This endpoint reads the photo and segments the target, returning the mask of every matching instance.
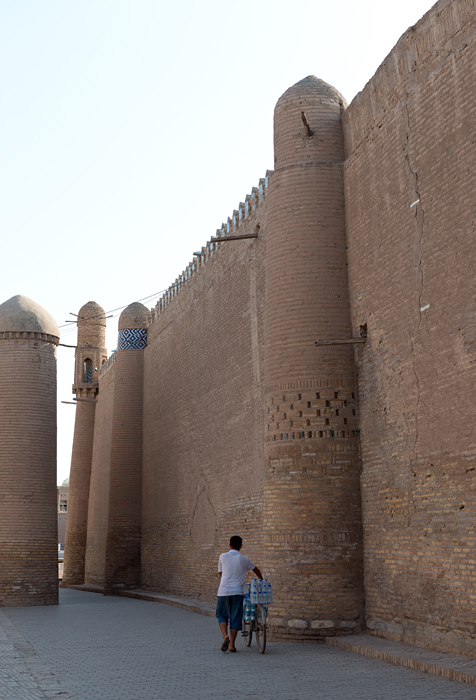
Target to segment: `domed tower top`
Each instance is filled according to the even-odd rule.
[[[47,334],[59,339],[60,334],[57,323],[49,313],[38,304],[26,296],[20,295],[16,295],[11,298],[0,305],[0,332],[21,332]]]
[[[93,301],[88,301],[80,310],[77,317],[78,335],[78,347],[86,346],[95,347],[104,347],[105,343],[105,338],[106,318],[104,310],[100,305]]]
[[[347,105],[342,95],[334,88],[311,74],[285,91],[276,104],[274,115],[274,138],[275,170],[290,165],[319,161],[341,162],[344,158],[344,148],[341,115]]]
[[[129,305],[122,313],[119,320],[119,329],[117,350],[143,350],[147,345],[147,329],[149,324],[148,319],[149,313],[147,308],[138,301]]]
[[[72,391],[81,393],[81,390],[97,392],[98,371],[107,358],[105,343],[106,315],[102,307],[94,301],[90,301],[79,310],[77,318],[78,333],[77,346],[75,357],[75,380]]]
[[[142,329],[147,328],[149,324],[148,317],[149,313],[147,308],[141,302],[134,302],[124,309],[120,316],[118,327],[120,331],[126,329]]]

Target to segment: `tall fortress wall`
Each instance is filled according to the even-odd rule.
[[[257,562],[262,560],[263,451],[264,447],[263,402],[263,307],[265,272],[264,267],[265,245],[261,235],[270,183],[263,180],[215,237],[259,234],[254,238],[213,243],[205,249],[190,280],[182,281],[176,297],[158,312],[149,329],[148,347],[145,352],[142,568],[142,586],[152,590],[162,590],[214,600],[217,584],[216,568],[219,554],[226,549],[230,536],[238,531],[243,535],[247,554]]]
[[[134,324],[131,308],[125,310],[117,352],[98,371],[96,392],[89,454],[80,450],[87,428],[79,429],[77,454],[86,465],[77,481],[80,495],[89,483],[89,501],[79,515],[73,514],[78,560],[83,559],[83,580],[112,592],[118,587],[136,587],[213,601],[217,592],[216,564],[232,533],[244,536],[244,550],[275,585],[275,598],[270,614],[274,637],[315,640],[362,630],[435,648],[476,656],[475,599],[475,432],[470,403],[475,392],[476,340],[474,165],[475,161],[475,0],[442,0],[404,35],[365,88],[348,107],[336,89],[311,75],[286,91],[275,107],[275,164],[258,185],[200,252],[140,324]]]
[[[345,190],[351,312],[354,336],[365,323],[369,332],[367,343],[355,350],[359,382],[363,468],[362,487],[367,625],[371,630],[394,639],[475,654],[476,484],[475,460],[476,434],[473,399],[476,394],[476,278],[475,274],[476,108],[476,6],[472,0],[439,1],[415,26],[408,30],[343,116],[346,141]]]

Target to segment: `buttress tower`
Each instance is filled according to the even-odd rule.
[[[56,347],[59,342],[59,329],[54,319],[37,303],[22,295],[17,295],[0,305],[0,476],[2,487],[0,517],[0,606],[50,605],[58,603],[56,474]]]
[[[63,581],[65,585],[84,583],[85,550],[86,546],[88,507],[93,441],[96,397],[98,392],[98,371],[107,358],[105,343],[106,318],[104,310],[96,302],[90,301],[81,308],[77,316],[78,337],[75,358],[75,379],[73,387],[77,402],[70,477],[68,513],[65,541],[65,556]]]
[[[341,116],[346,104],[337,90],[311,75],[288,89],[277,102],[274,118],[275,167],[267,197],[267,211],[264,233],[266,248],[266,276],[264,322],[265,346],[265,430],[264,545],[266,572],[276,586],[276,600],[272,610],[277,635],[319,638],[351,629],[358,630],[363,623],[362,550],[359,478],[360,470],[356,383],[352,346],[315,347],[316,340],[351,339],[351,327],[347,275],[344,191],[344,141]]]

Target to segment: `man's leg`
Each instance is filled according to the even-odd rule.
[[[230,629],[230,644],[229,649],[230,651],[236,648],[235,645],[235,641],[237,636],[238,630]]]
[[[229,606],[228,597],[221,597],[221,596],[217,598],[217,603],[216,616],[219,622],[220,629],[222,633],[223,637],[223,642],[221,648],[222,651],[227,652],[230,641],[227,630],[228,626],[229,614]]]
[[[229,651],[236,651],[235,642],[238,631],[242,631],[243,603],[243,596],[235,595],[230,601],[230,640]]]

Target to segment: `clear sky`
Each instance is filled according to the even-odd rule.
[[[96,300],[107,312],[148,296],[147,306],[154,306],[159,291],[168,287],[215,231],[273,165],[272,126],[274,104],[287,88],[311,73],[335,86],[349,102],[362,89],[405,30],[431,8],[431,0],[402,0],[390,4],[380,0],[298,1],[269,0],[230,2],[223,0],[184,0],[175,3],[151,0],[0,0],[0,196],[1,268],[0,303],[19,293],[28,296],[48,310],[61,325],[87,301]],[[71,399],[74,349],[58,348],[58,484],[69,474],[75,407],[60,402]],[[107,352],[116,347],[118,312],[108,321]],[[63,329],[62,342],[76,344],[75,329]]]

